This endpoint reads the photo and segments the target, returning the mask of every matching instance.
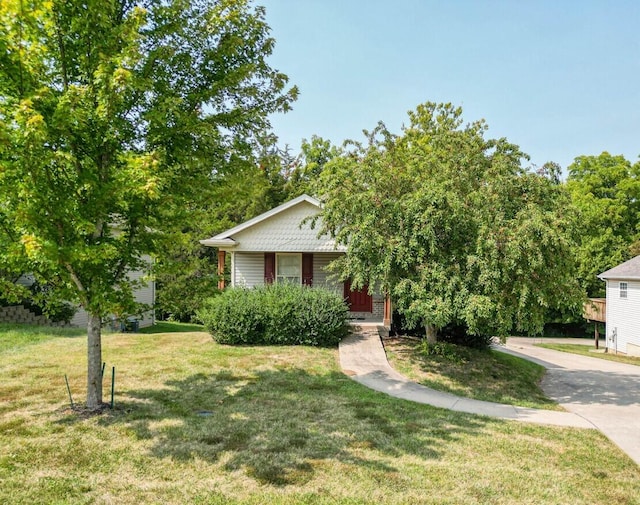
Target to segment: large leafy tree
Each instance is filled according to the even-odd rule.
[[[616,156],[604,152],[597,156],[579,156],[568,168],[569,175],[566,183],[574,204],[578,208],[580,215],[580,242],[577,251],[579,268],[578,273],[579,280],[590,296],[604,296],[604,283],[597,278],[598,274],[640,253],[638,249],[638,240],[640,236],[640,161],[633,164],[623,156]]]
[[[514,330],[530,333],[541,332],[547,309],[564,306],[576,307],[582,299],[575,279],[572,250],[574,224],[567,194],[555,179],[523,169],[520,162],[525,156],[517,147],[503,139],[485,139],[486,124],[481,121],[463,125],[461,109],[445,104],[426,103],[410,113],[410,123],[399,136],[393,135],[381,124],[369,135],[367,144],[352,143],[346,153],[328,162],[321,174],[321,197],[324,202],[320,231],[333,234],[338,242],[346,245],[349,251],[335,266],[343,278],[351,277],[355,286],[378,287],[391,294],[396,306],[411,323],[427,327],[427,338],[433,341],[439,330],[449,324],[464,324],[472,334],[506,335]]]
[[[213,169],[228,164],[230,147],[249,142],[268,127],[268,114],[287,109],[297,90],[286,90],[287,77],[270,67],[266,60],[273,47],[262,8],[254,7],[246,0],[146,0],[5,0],[0,5],[0,218],[3,248],[0,255],[14,272],[18,267],[46,281],[60,298],[78,303],[89,312],[87,406],[94,410],[102,404],[100,319],[110,312],[131,310],[133,299],[129,271],[145,267],[144,255],[156,252],[167,236],[164,232],[188,220],[192,201],[208,187]]]
[[[317,184],[325,165],[332,159],[338,156],[341,152],[339,148],[331,144],[331,142],[313,134],[311,140],[303,139],[300,152],[296,159],[291,161],[290,168],[287,172],[287,179],[286,188],[289,197],[295,197],[305,193],[312,195],[316,193]]]
[[[285,185],[287,175],[286,158],[276,145],[276,139],[271,135],[258,136],[256,145],[237,145],[230,148],[227,163],[218,166],[210,184],[200,192],[200,198],[191,204],[189,221],[171,231],[166,249],[156,264],[157,294],[157,306],[163,315],[182,321],[190,321],[206,299],[216,292],[218,280],[217,267],[217,250],[203,246],[198,242],[281,204],[288,196]]]

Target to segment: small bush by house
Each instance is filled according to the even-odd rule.
[[[348,332],[347,318],[348,309],[340,295],[326,289],[304,287],[288,284],[275,284],[251,289],[239,288],[227,289],[219,295],[209,300],[197,315],[217,342],[227,344],[306,345],[315,346],[329,346],[337,344]]]

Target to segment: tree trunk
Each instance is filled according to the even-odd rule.
[[[436,343],[437,341],[437,328],[433,325],[427,324],[426,327],[426,337],[427,343],[432,344]]]
[[[101,346],[101,320],[100,316],[93,314],[89,314],[88,325],[87,329],[88,333],[88,349],[87,360],[88,364],[87,375],[87,408],[90,410],[96,410],[100,408],[102,404],[102,373],[101,369],[102,365]]]

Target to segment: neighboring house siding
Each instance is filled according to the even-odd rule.
[[[129,274],[129,278],[133,281],[142,280],[148,280],[147,285],[138,287],[134,292],[134,299],[138,302],[153,307],[155,300],[155,283],[151,280],[147,279],[148,273],[141,270],[139,271],[134,271]],[[88,314],[84,309],[80,308],[71,320],[71,324],[75,326],[86,327],[88,323]],[[144,327],[153,325],[155,321],[155,314],[153,309],[144,312],[139,320],[139,327]],[[147,256],[145,258],[150,264],[152,262],[151,258]]]
[[[607,301],[606,308],[607,313],[606,317],[607,321],[607,347],[612,351],[617,351],[632,355],[640,355],[640,326],[638,322],[640,317],[640,281],[608,280],[606,297]],[[620,298],[620,282],[627,282],[627,298]]]
[[[307,202],[303,202],[270,218],[257,225],[237,233],[232,237],[239,245],[232,250],[236,252],[263,251],[268,252],[330,252],[334,250],[334,241],[330,239],[318,239],[318,226],[312,229],[310,223],[300,225],[306,217],[315,215],[318,211],[317,207]]]

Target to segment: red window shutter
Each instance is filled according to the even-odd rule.
[[[264,280],[265,284],[272,284],[275,279],[275,265],[276,257],[275,253],[264,253]]]
[[[302,284],[308,286],[312,286],[313,282],[313,254],[309,253],[302,253]]]

